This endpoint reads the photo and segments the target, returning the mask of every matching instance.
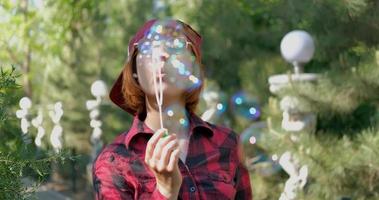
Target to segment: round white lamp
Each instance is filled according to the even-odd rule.
[[[315,48],[314,42],[310,34],[302,30],[295,30],[286,34],[283,38],[280,45],[281,53],[285,60],[290,63],[294,65],[295,70],[295,74],[298,74],[303,72],[303,68],[302,70],[303,65],[311,60],[314,54]]]

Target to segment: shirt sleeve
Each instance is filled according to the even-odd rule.
[[[113,155],[108,152],[99,156],[97,160],[93,166],[93,184],[95,192],[95,200],[112,200],[135,199],[139,199],[137,191],[137,196],[133,185],[114,167],[110,161],[114,159]],[[151,199],[158,200],[166,200],[167,198],[158,191],[157,187],[151,194]],[[146,197],[146,194],[143,195]]]

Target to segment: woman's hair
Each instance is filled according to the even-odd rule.
[[[124,99],[124,104],[132,110],[134,114],[141,114],[145,112],[146,106],[145,98],[145,94],[142,89],[137,80],[133,77],[133,73],[137,73],[136,64],[136,58],[138,54],[138,49],[136,48],[132,53],[131,51],[131,56],[125,64],[123,70],[123,77],[122,92]],[[188,112],[193,113],[195,112],[204,83],[204,67],[201,62],[201,55],[197,54],[192,45],[190,45],[192,51],[196,58],[196,61],[200,68],[200,78],[201,84],[197,87],[188,91],[184,91],[185,101],[185,107]],[[187,25],[183,23],[183,31],[185,35],[190,34],[197,34]]]

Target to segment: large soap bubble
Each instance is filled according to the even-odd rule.
[[[193,52],[193,45],[185,36],[183,32],[183,26],[178,22],[174,20],[158,20],[150,29],[146,34],[144,38],[139,41],[137,45],[139,52],[138,58],[145,60],[145,67],[150,67],[155,72],[163,74],[163,82],[165,81],[176,86],[178,88],[187,90],[196,88],[201,85],[201,74],[200,67]]]

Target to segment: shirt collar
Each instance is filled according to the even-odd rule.
[[[132,139],[136,137],[137,135],[142,134],[153,135],[154,131],[147,126],[140,118],[138,115],[135,115],[133,121],[132,125],[127,134],[125,138],[125,143],[126,147],[129,147],[129,145]],[[204,134],[208,136],[213,136],[213,130],[211,126],[210,125],[195,114],[190,114],[188,115],[190,127],[189,135],[190,133],[190,137],[194,132]]]

